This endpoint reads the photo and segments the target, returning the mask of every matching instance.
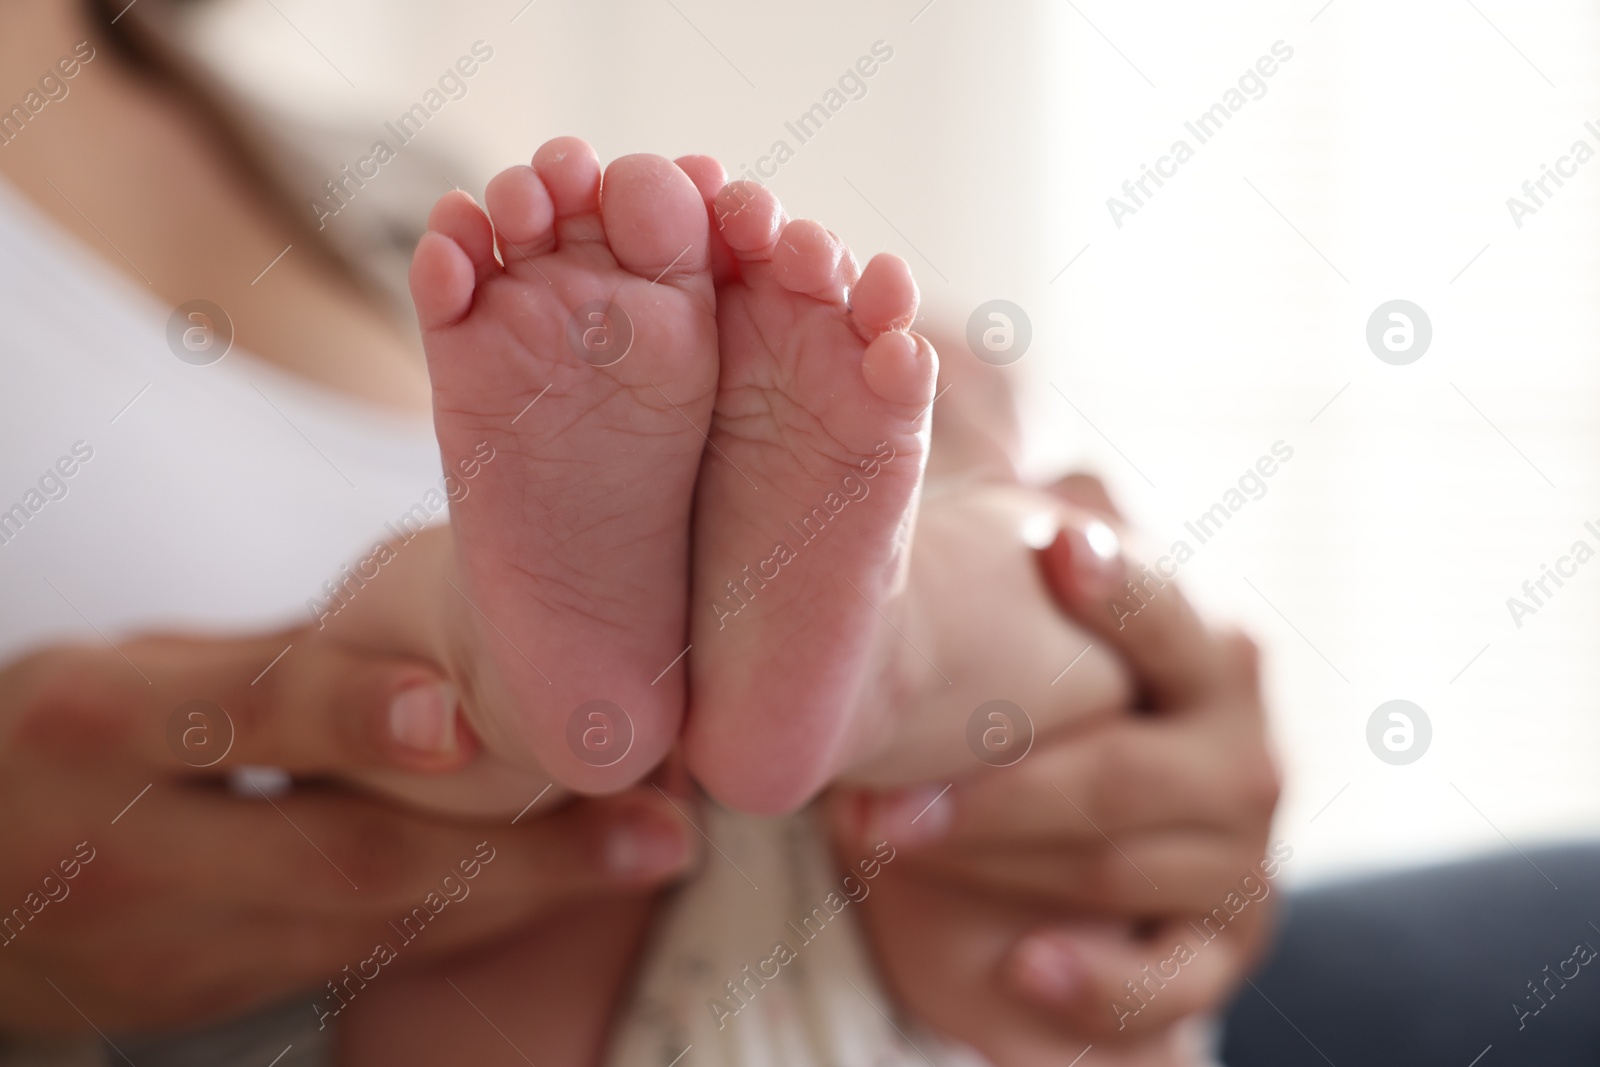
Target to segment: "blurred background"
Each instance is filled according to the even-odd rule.
[[[1531,200],[1521,187],[1584,143],[1600,150],[1600,7],[1568,0],[1521,6],[1505,0],[1226,0],[1222,2],[850,0],[787,4],[702,0],[454,0],[450,4],[229,0],[195,7],[184,33],[213,69],[289,129],[323,128],[310,169],[334,179],[481,40],[493,54],[404,150],[328,227],[359,225],[358,207],[414,201],[413,215],[452,183],[479,194],[488,176],[558,133],[585,135],[605,158],[631,151],[715,153],[735,175],[758,169],[794,215],[820,217],[863,255],[894,250],[918,271],[928,317],[960,335],[980,303],[1004,298],[1026,314],[1033,340],[1010,368],[1024,397],[1036,474],[1086,466],[1108,479],[1159,554],[1180,538],[1195,550],[1179,579],[1211,612],[1242,622],[1265,646],[1276,727],[1290,779],[1277,834],[1296,848],[1285,874],[1295,882],[1600,831],[1600,560],[1583,566],[1519,621],[1506,604],[1581,539],[1600,550],[1600,472],[1599,162],[1560,164],[1573,174]],[[1397,698],[1422,708],[1433,736],[1412,763],[1389,764],[1368,745],[1368,723],[1378,705]],[[1388,363],[1368,343],[1368,318],[1395,299],[1417,304],[1431,325],[1431,341]],[[1280,441],[1293,455],[1231,508],[1229,489]],[[1193,151],[1159,187],[1123,192],[1182,139]],[[1204,545],[1184,527],[1221,502],[1231,517]],[[789,126],[820,102],[829,116],[802,141]],[[1220,102],[1228,116],[1202,140],[1187,127]],[[878,59],[873,75],[840,85],[864,56]]]

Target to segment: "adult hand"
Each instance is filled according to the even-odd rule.
[[[323,781],[351,770],[444,773],[471,763],[477,746],[457,724],[454,694],[427,663],[363,652],[308,630],[239,639],[147,638],[111,647],[62,647],[35,653],[0,670],[0,960],[0,1030],[35,1033],[166,1027],[225,1014],[324,983],[372,954],[376,942],[401,943],[392,925],[432,898],[437,917],[400,950],[410,961],[433,958],[515,928],[561,904],[599,890],[645,892],[690,863],[693,837],[666,798],[652,788],[512,819],[465,823],[418,814]],[[300,784],[282,795],[225,789],[222,773],[250,764],[285,768]]]
[[[1121,656],[1142,684],[1141,713],[1036,741],[1032,752],[1013,767],[984,770],[958,782],[929,808],[943,784],[871,798],[839,797],[834,810],[843,854],[885,837],[902,851],[864,904],[880,963],[897,992],[914,1013],[1006,1063],[1076,1053],[1087,1044],[1120,1046],[1130,1062],[1180,1062],[1174,1022],[1221,1004],[1258,956],[1270,925],[1271,887],[1262,879],[1262,859],[1280,783],[1266,741],[1256,648],[1245,638],[1208,629],[1172,582],[1151,580],[1132,598],[1125,583],[1145,576],[1126,562],[1110,526],[1118,522],[1097,482],[1069,478],[1055,488],[1065,505],[1062,534],[1043,556],[1044,569],[1063,606]]]

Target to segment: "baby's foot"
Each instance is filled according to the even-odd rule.
[[[840,241],[811,220],[787,223],[773,194],[744,181],[723,188],[713,209],[736,274],[717,289],[721,370],[710,438],[697,489],[691,629],[691,712],[686,734],[686,756],[697,779],[722,802],[746,811],[770,814],[799,806],[837,772],[858,740],[859,715],[873,670],[880,670],[900,639],[885,623],[894,616],[924,464],[936,362],[931,345],[907,331],[916,311],[917,291],[904,260],[881,254],[860,271]]]
[[[465,609],[489,658],[492,676],[465,681],[506,693],[508,708],[473,721],[493,752],[537,764],[568,786],[590,791],[620,788],[653,767],[676,738],[687,672],[675,661],[685,649],[690,509],[719,369],[706,209],[694,183],[668,159],[644,155],[622,157],[602,174],[594,151],[580,139],[562,138],[545,143],[528,165],[502,171],[487,188],[487,215],[461,192],[440,199],[414,259],[411,281],[433,385],[436,430],[448,469],[493,452],[451,508]],[[596,704],[573,720],[578,707],[606,700],[626,715]]]

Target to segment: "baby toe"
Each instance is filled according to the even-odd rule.
[[[489,182],[485,196],[493,226],[507,264],[511,265],[518,259],[544,254],[554,248],[556,241],[554,204],[550,193],[533,167],[521,165],[506,169]]]
[[[604,235],[599,218],[601,170],[597,153],[587,142],[575,137],[560,137],[547,142],[535,153],[532,165],[548,191],[552,201],[558,238],[564,241],[601,240]]]
[[[467,192],[457,189],[445,194],[438,200],[430,213],[427,224],[428,230],[448,238],[457,245],[480,274],[498,267],[494,252],[494,234],[488,217],[484,211]]]
[[[926,406],[932,401],[938,370],[937,356],[929,342],[918,334],[892,329],[880,335],[868,345],[862,359],[862,373],[870,389],[881,398],[895,404]]]
[[[743,262],[770,259],[785,219],[781,204],[772,192],[759,184],[747,181],[728,182],[718,194],[715,203],[717,225],[724,240],[735,256]]]
[[[876,256],[868,263],[850,297],[852,316],[859,331],[869,339],[889,330],[902,330],[910,326],[915,317],[919,298],[917,288],[909,267],[901,257],[885,253]]]
[[[842,301],[846,282],[843,267],[846,253],[843,244],[831,233],[813,220],[798,220],[787,225],[782,231],[773,254],[773,265],[776,278],[789,291]]]

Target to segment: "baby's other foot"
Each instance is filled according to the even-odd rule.
[[[433,385],[436,431],[448,470],[476,457],[476,476],[451,510],[460,574],[457,589],[489,664],[484,677],[468,679],[475,726],[493,753],[544,769],[566,785],[589,792],[622,788],[655,765],[677,736],[687,673],[677,659],[685,649],[691,504],[719,369],[706,209],[692,181],[666,158],[623,156],[602,172],[590,145],[565,137],[544,144],[529,165],[504,170],[487,186],[487,214],[462,192],[450,192],[437,203],[413,262],[411,281]]]
[[[686,757],[695,776],[720,802],[764,815],[798,807],[839,771],[859,742],[873,682],[902,651],[894,625],[924,464],[937,359],[929,343],[908,331],[917,307],[917,290],[905,262],[882,254],[860,271],[842,242],[813,221],[787,222],[775,197],[762,186],[741,182],[724,187],[712,212],[733,261],[732,274],[717,290],[721,370],[709,441],[697,491],[691,624],[691,711],[686,733]],[[694,174],[695,161],[679,161]]]

